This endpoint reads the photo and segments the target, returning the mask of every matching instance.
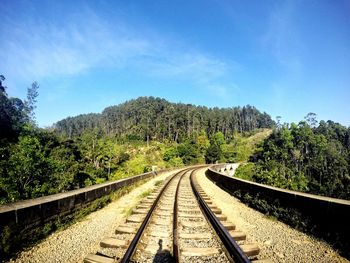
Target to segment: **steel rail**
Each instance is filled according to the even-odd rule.
[[[197,190],[194,183],[194,175],[193,175],[196,169],[191,172],[190,177],[190,181],[192,189],[195,195],[202,210],[210,223],[219,237],[223,243],[227,251],[235,262],[242,263],[249,263],[251,262],[244,252],[241,249],[235,240],[231,236],[223,225],[217,218],[206,203]]]
[[[119,262],[123,263],[127,263],[131,261],[131,258],[138,243],[138,242],[142,235],[144,230],[145,229],[154,210],[157,205],[160,198],[170,183],[174,178],[182,173],[184,174],[190,170],[191,168],[187,169],[185,169],[176,173],[173,177],[168,180],[168,181],[163,187],[161,191],[152,205],[141,225],[130,244],[128,248],[121,261]]]
[[[179,180],[176,190],[175,196],[175,200],[173,214],[173,255],[175,262],[179,262],[179,257],[178,238],[178,228],[177,230],[178,222],[178,196],[181,180],[182,180],[184,176],[188,171],[186,171],[186,172],[182,174]]]

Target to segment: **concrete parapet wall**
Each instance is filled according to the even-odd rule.
[[[216,183],[216,184],[230,193],[243,199],[247,194],[252,198],[259,200],[263,200],[265,205],[271,208],[276,208],[276,215],[280,211],[286,211],[290,214],[281,216],[282,221],[287,216],[305,220],[307,227],[314,229],[317,234],[326,239],[330,236],[332,236],[339,241],[332,240],[332,242],[341,242],[349,244],[350,229],[349,225],[350,219],[350,201],[346,200],[333,198],[293,191],[265,185],[225,175],[225,171],[231,168],[230,164],[221,164],[208,169],[206,173],[209,179]],[[259,209],[259,203],[255,207]]]
[[[131,185],[139,181],[156,176],[157,172],[151,172],[116,181],[108,182],[80,189],[29,200],[20,201],[6,205],[0,206],[0,229],[4,226],[10,224],[23,225],[21,226],[29,227],[43,224],[61,215],[66,215],[88,205],[95,200],[111,193],[125,186]]]

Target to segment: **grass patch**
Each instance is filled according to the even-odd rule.
[[[144,198],[148,196],[152,193],[152,190],[150,189],[148,190],[147,190],[142,193],[138,196],[140,199]]]
[[[260,129],[255,131],[244,134],[235,133],[232,142],[226,146],[228,152],[223,154],[229,156],[226,156],[227,162],[247,162],[254,152],[258,149],[260,144],[272,133],[272,129]]]
[[[161,185],[164,181],[165,180],[157,180],[154,185],[157,186]]]
[[[263,217],[271,221],[275,222],[279,221],[278,220],[275,216],[266,214],[264,214]]]
[[[128,208],[125,208],[123,211],[123,212],[127,218],[128,217],[132,214],[134,208],[132,207]]]

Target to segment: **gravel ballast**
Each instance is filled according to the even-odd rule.
[[[205,176],[205,169],[200,169],[197,173],[198,182],[213,201],[223,212],[228,218],[228,220],[236,224],[238,230],[245,232],[247,235],[247,240],[260,246],[261,250],[259,258],[268,258],[276,262],[328,262],[350,262],[342,257],[325,242],[318,240],[292,228],[285,224],[268,218],[263,214],[248,207],[232,196],[218,187]],[[106,237],[112,236],[115,230],[119,224],[123,223],[127,215],[128,210],[136,205],[141,199],[140,194],[153,188],[156,181],[164,179],[174,172],[167,172],[134,189],[127,194],[98,211],[92,213],[84,219],[65,229],[54,233],[44,240],[32,248],[20,253],[16,259],[12,259],[11,262],[43,262],[47,263],[54,262],[82,262],[86,255],[98,251],[100,241]]]
[[[245,205],[238,199],[232,196],[217,186],[205,176],[205,169],[200,169],[197,173],[197,178],[198,182],[205,191],[212,199],[214,203],[218,206],[227,217],[229,221],[233,222],[236,226],[237,230],[244,231],[247,235],[247,241],[258,244],[261,249],[259,258],[268,258],[276,262],[318,262],[322,263],[339,262],[350,262],[346,259],[342,257],[329,245],[325,242],[317,239],[294,229],[284,223],[268,218],[263,214]]]
[[[12,262],[21,262],[25,263],[38,262],[43,262],[47,263],[56,262],[83,262],[84,257],[90,253],[94,253],[98,250],[100,241],[104,238],[112,235],[119,224],[123,223],[127,215],[128,210],[136,205],[141,199],[140,194],[153,188],[156,182],[165,178],[174,173],[174,170],[160,175],[150,180],[144,184],[132,190],[127,194],[103,208],[97,211],[92,213],[82,220],[63,230],[54,233],[29,250],[21,252],[16,259],[9,260]]]

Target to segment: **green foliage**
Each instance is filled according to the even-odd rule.
[[[201,131],[201,132],[198,136],[196,141],[197,147],[198,145],[198,149],[200,153],[200,154],[204,155],[206,151],[206,149],[210,146],[210,142],[205,131]]]
[[[9,194],[9,199],[25,199],[37,197],[44,193],[48,193],[48,181],[51,170],[51,165],[45,157],[45,150],[36,137],[28,136],[20,136],[17,144],[12,147],[10,157],[8,161],[11,169],[8,169],[8,177],[3,179],[12,181],[15,187]]]
[[[155,167],[159,168],[170,167],[180,167],[204,162],[209,149],[208,157],[212,153],[213,144],[217,145],[219,154],[212,161],[222,161],[226,160],[222,152],[228,153],[233,150],[226,147],[226,142],[231,136],[231,131],[250,131],[257,127],[271,126],[273,124],[266,114],[262,114],[252,106],[230,109],[211,109],[182,104],[175,104],[156,98],[140,98],[115,107],[110,107],[104,110],[102,114],[87,114],[63,120],[55,125],[55,133],[35,127],[35,111],[39,86],[35,81],[28,89],[27,99],[23,101],[17,98],[9,98],[3,85],[5,78],[1,75],[0,82],[0,123],[2,128],[0,132],[0,204],[61,192],[121,178],[150,171]],[[154,140],[163,141],[159,144]]]
[[[154,186],[159,186],[163,184],[164,180],[157,180],[154,184]]]
[[[183,167],[184,165],[182,158],[178,157],[173,157],[175,158],[171,158],[167,163],[167,166],[165,167]]]
[[[302,215],[301,212],[294,208],[282,207],[278,199],[272,200],[267,198],[266,199],[258,194],[254,195],[247,193],[243,193],[238,190],[233,193],[233,195],[240,199],[246,204],[260,211],[270,218],[277,219],[286,223],[300,230],[312,232],[313,225],[311,223],[310,218]]]
[[[253,163],[249,162],[251,163],[246,163],[242,164],[236,169],[235,173],[235,177],[241,178],[247,180],[252,180],[253,178],[254,173],[255,169],[254,170],[255,166],[254,163]]]
[[[190,140],[180,144],[175,144],[172,146],[168,146],[164,153],[163,158],[163,160],[167,162],[167,167],[181,167],[184,165],[194,164],[199,162],[198,158],[199,159],[201,155],[200,150],[198,146],[194,140]]]
[[[144,198],[148,196],[152,193],[152,190],[147,190],[145,191],[138,196],[140,199]]]
[[[317,122],[314,114],[309,114],[306,118],[309,123],[302,121],[297,125],[293,123],[290,126],[284,125],[273,131],[270,137],[264,141],[261,148],[256,152],[252,159],[255,163],[252,179],[255,181],[283,188],[302,191],[329,196],[337,198],[350,199],[350,178],[349,174],[350,164],[350,149],[349,145],[350,129],[340,125],[331,121],[325,122],[323,121],[316,127]]]
[[[215,144],[219,146],[220,147],[226,143],[225,140],[225,138],[222,132],[218,131],[220,132],[216,132],[212,137],[212,139],[211,144]]]
[[[195,142],[194,140],[189,140],[179,145],[178,145],[177,149],[179,157],[183,160],[182,161],[185,165],[189,165],[198,163],[198,158],[199,156],[198,151],[198,147]]]
[[[118,160],[117,164],[120,165],[124,163],[129,160],[130,160],[130,155],[128,153],[124,152],[123,152],[119,154],[118,159]]]
[[[33,123],[35,122],[35,115],[34,111],[36,108],[36,106],[37,98],[39,94],[38,92],[39,86],[37,82],[34,82],[28,90],[27,93],[27,99],[24,103],[25,107],[25,112],[26,114]]]
[[[163,99],[151,97],[140,97],[140,98],[126,102],[120,105],[108,107],[100,114],[86,114],[67,118],[56,123],[55,128],[59,134],[71,138],[81,136],[87,130],[97,129],[105,136],[123,138],[127,141],[138,140],[140,141],[155,140],[163,142],[175,142],[180,143],[204,133],[209,137],[220,131],[226,141],[235,132],[253,131],[258,128],[269,128],[273,127],[274,123],[268,114],[259,112],[257,109],[249,105],[242,107],[225,108],[221,109],[217,108],[210,108],[188,104],[176,103],[171,103]],[[204,148],[208,147],[204,141]]]
[[[163,160],[169,162],[170,160],[179,156],[179,151],[178,153],[177,147],[169,147],[169,148],[165,150],[163,158]]]
[[[23,125],[28,122],[28,117],[25,110],[25,105],[23,101],[17,98],[9,98],[6,92],[6,88],[8,88],[3,85],[3,81],[5,81],[5,77],[2,75],[0,75],[0,128],[1,126],[0,133],[0,145],[6,145],[8,141],[12,141],[16,140],[18,136],[21,131]]]
[[[218,162],[221,158],[222,154],[222,149],[221,151],[220,145],[217,144],[213,141],[211,141],[210,145],[206,152],[205,159],[206,159],[206,163],[214,163]]]
[[[271,129],[263,129],[241,134],[235,133],[231,141],[226,150],[224,150],[224,154],[227,162],[247,162],[253,154],[260,146],[264,139],[268,137],[271,133]]]
[[[73,142],[59,141],[54,135],[42,130],[27,127],[19,138],[17,143],[13,143],[6,147],[0,147],[0,151],[5,153],[0,161],[0,194],[0,203],[12,202],[18,200],[38,197],[71,189],[84,185],[80,180],[79,175],[81,167],[81,156],[79,150]]]
[[[246,162],[250,158],[254,165],[250,163],[237,169],[237,176],[285,188],[349,199],[350,191],[349,177],[350,161],[350,129],[330,121],[321,121],[317,127],[316,114],[309,113],[305,121],[288,126],[279,124],[272,134],[268,129],[256,131],[258,127],[270,127],[275,125],[268,114],[262,113],[250,106],[222,109],[170,103],[162,99],[150,97],[136,99],[117,106],[106,108],[102,114],[87,114],[63,120],[55,124],[55,133],[35,127],[34,112],[38,94],[38,85],[35,81],[28,90],[27,100],[23,101],[17,98],[9,98],[3,85],[5,78],[0,75],[0,204],[37,197],[83,187],[150,171],[154,168],[177,167],[205,162],[209,163],[222,162]],[[259,143],[268,136],[264,143]]]
[[[209,147],[207,149],[205,155],[205,159],[206,163],[216,163],[221,160],[222,162],[223,152],[223,147],[224,149],[226,143],[225,140],[224,136],[222,132],[216,132],[211,138]]]
[[[0,247],[2,252],[7,254],[8,253],[10,252],[11,248],[11,244],[13,241],[13,236],[12,232],[13,232],[10,226],[5,226],[2,230],[0,234]],[[1,261],[1,256],[0,259]]]

